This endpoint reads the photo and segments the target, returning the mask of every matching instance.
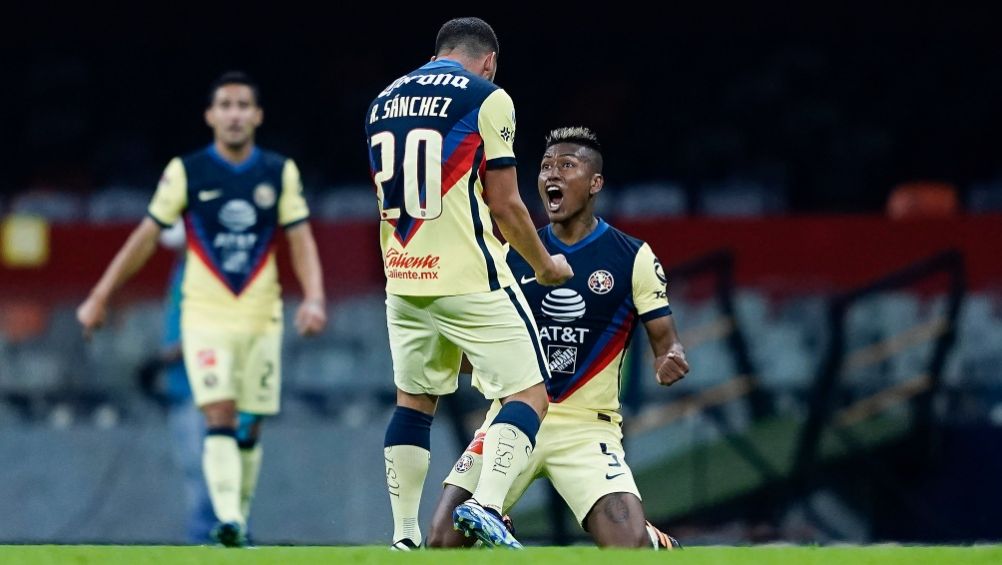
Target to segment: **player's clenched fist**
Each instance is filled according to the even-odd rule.
[[[562,284],[568,280],[573,276],[573,271],[563,254],[551,255],[550,265],[545,272],[536,273],[536,279],[539,284],[546,286],[557,286]]]
[[[299,335],[306,336],[315,335],[322,332],[327,323],[327,319],[324,302],[321,300],[306,300],[301,304],[297,310],[295,324]]]
[[[689,371],[689,366],[685,358],[684,350],[680,347],[674,347],[666,355],[658,356],[655,360],[655,365],[656,377],[660,385],[668,386],[682,379]]]
[[[91,296],[77,308],[76,316],[83,328],[84,337],[89,338],[93,331],[103,325],[106,315],[106,306],[104,301]]]

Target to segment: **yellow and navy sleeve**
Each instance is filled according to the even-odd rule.
[[[185,169],[181,158],[174,158],[168,164],[160,180],[156,191],[148,208],[148,215],[162,227],[169,227],[175,224],[187,206],[187,181]]]
[[[299,170],[292,159],[286,159],[282,174],[282,190],[279,202],[279,224],[284,228],[289,228],[308,219],[309,215],[307,204],[303,196],[303,188]]]
[[[515,118],[513,102],[509,95],[502,89],[497,89],[488,96],[481,105],[478,118],[478,128],[483,141],[487,169],[494,169],[515,166],[516,162],[513,149],[513,145],[515,133]]]
[[[634,262],[632,286],[634,303],[642,321],[647,322],[653,319],[669,315],[671,311],[667,297],[667,281],[662,266],[648,244],[644,243],[639,249]]]

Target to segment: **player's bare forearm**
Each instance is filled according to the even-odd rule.
[[[92,290],[90,295],[105,301],[123,284],[145,264],[156,249],[157,239],[160,232],[160,226],[147,216],[133,231],[125,243],[107,267],[101,278]]]
[[[77,309],[77,317],[83,328],[85,337],[89,337],[93,331],[103,324],[106,312],[106,305],[113,292],[145,264],[155,250],[157,237],[160,231],[159,225],[150,218],[146,218],[133,230],[128,239],[110,263],[88,297]]]
[[[289,244],[291,261],[294,271],[301,286],[304,296],[304,300],[314,300],[323,302],[325,298],[322,269],[315,240],[308,222],[303,222],[287,230],[286,234]]]
[[[655,358],[655,374],[659,383],[663,385],[670,385],[685,377],[689,370],[689,366],[686,359],[684,348],[680,341],[673,318],[669,315],[653,319],[645,323],[645,327]]]
[[[484,184],[487,191],[487,200],[489,209],[501,232],[510,245],[530,264],[541,284],[559,284],[570,278],[572,273],[565,260],[557,260],[549,254],[541,242],[528,212],[518,192],[515,167],[507,167],[500,169],[485,171]]]
[[[322,271],[315,240],[308,222],[303,222],[287,230],[286,235],[289,243],[291,262],[304,294],[304,300],[297,311],[295,325],[300,335],[313,335],[321,332],[327,324],[325,295]]]

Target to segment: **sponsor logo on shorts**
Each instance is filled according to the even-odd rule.
[[[470,470],[473,466],[474,462],[473,457],[469,454],[464,454],[457,462],[455,466],[455,471],[458,473],[464,473]]]
[[[608,480],[611,480],[625,474],[625,472],[619,472],[621,473],[613,474],[611,475],[607,473],[604,477]]]
[[[197,361],[197,365],[199,369],[205,369],[215,367],[217,363],[214,349],[203,349],[198,351],[196,355]]]
[[[549,369],[552,372],[574,374],[576,370],[576,363],[578,348],[573,346],[547,345],[547,357]]]
[[[393,279],[416,280],[438,280],[441,257],[436,255],[415,256],[391,248],[384,257],[384,263],[387,278]]]
[[[208,388],[214,388],[218,383],[218,377],[213,373],[209,373],[204,376],[203,381],[204,385]]]
[[[600,295],[610,292],[614,286],[614,278],[610,272],[605,270],[597,270],[590,275],[588,281],[588,286],[591,291]]]

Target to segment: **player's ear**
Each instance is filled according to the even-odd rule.
[[[492,81],[496,73],[497,65],[497,52],[491,51],[486,57],[483,64],[482,76]]]
[[[589,195],[594,195],[601,191],[604,186],[604,177],[601,173],[596,173],[592,175],[591,184],[589,191]]]
[[[257,110],[255,120],[255,127],[259,127],[263,122],[264,115],[264,111],[262,107],[257,107]]]
[[[210,128],[214,128],[211,111],[212,107],[210,106],[205,109],[204,116],[205,122]]]

